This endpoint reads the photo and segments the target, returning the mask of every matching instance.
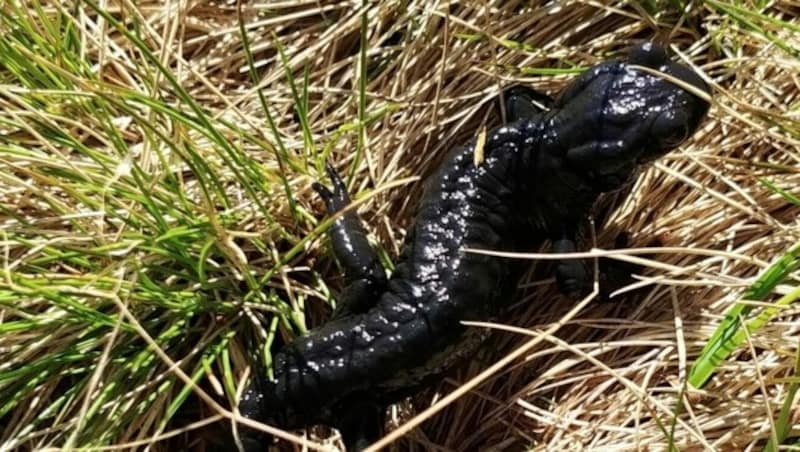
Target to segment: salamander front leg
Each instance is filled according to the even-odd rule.
[[[333,318],[339,318],[366,311],[374,305],[381,293],[385,291],[387,280],[385,271],[379,260],[377,255],[368,242],[366,233],[357,214],[352,210],[338,217],[329,231],[334,254],[344,270],[347,286],[339,298]],[[328,215],[333,215],[348,206],[351,201],[344,183],[332,165],[328,163],[325,169],[332,183],[332,190],[319,183],[314,183],[312,187],[324,201]]]
[[[557,261],[555,268],[555,274],[558,287],[561,293],[572,298],[578,298],[585,295],[590,291],[592,280],[590,269],[585,259],[566,259]],[[571,253],[577,251],[576,240],[576,234],[572,231],[563,231],[553,242],[552,248],[554,253]]]
[[[515,85],[505,90],[503,93],[505,117],[508,122],[514,122],[521,119],[531,118],[539,115],[550,108],[554,102],[552,98],[531,88],[521,85]]]
[[[593,281],[593,276],[588,259],[566,259],[557,262],[555,269],[557,284],[561,293],[572,298],[578,298],[584,296],[590,292]],[[631,274],[641,271],[641,267],[635,264],[609,258],[598,258],[598,283],[599,287],[598,300],[602,302],[612,301],[609,295],[635,281]],[[569,253],[577,251],[576,240],[573,234],[565,233],[553,241],[553,252],[560,253]],[[622,232],[616,237],[614,249],[626,248],[628,244],[628,235]]]

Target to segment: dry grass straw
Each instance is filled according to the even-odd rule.
[[[274,311],[284,315],[283,329],[300,331],[324,320],[329,283],[338,290],[340,281],[316,221],[323,210],[310,188],[328,158],[350,174],[362,217],[388,257],[397,254],[425,178],[449,148],[501,122],[495,100],[503,87],[520,82],[552,94],[582,68],[617,54],[641,39],[666,37],[680,58],[697,67],[716,90],[708,121],[690,142],[643,174],[620,209],[597,229],[596,246],[611,247],[618,230],[631,232],[631,247],[665,246],[639,261],[649,267],[637,290],[610,304],[592,303],[565,319],[574,302],[557,295],[541,264],[524,285],[523,298],[478,357],[437,388],[391,411],[395,426],[535,336],[539,344],[394,444],[396,450],[641,449],[761,449],[775,432],[774,421],[791,381],[800,328],[795,307],[787,309],[747,341],[701,391],[684,388],[687,371],[726,310],[766,265],[798,240],[798,208],[760,182],[760,178],[797,195],[799,36],[791,25],[798,8],[779,1],[759,11],[713,2],[676,11],[589,2],[408,2],[369,3],[302,1],[244,3],[241,10],[258,83],[251,81],[235,3],[161,1],[80,3],[22,8],[25,23],[41,24],[44,16],[69,22],[87,72],[31,48],[14,50],[65,82],[61,90],[21,84],[5,64],[0,92],[0,193],[3,266],[0,300],[4,380],[0,380],[0,448],[90,447],[175,449],[213,444],[201,431],[210,423],[238,418],[232,405],[262,341],[275,335]],[[148,242],[158,228],[142,215],[148,206],[137,193],[149,191],[156,201],[188,207],[164,214],[161,241]],[[113,23],[124,22],[152,53],[152,59]],[[20,371],[36,361],[47,365],[41,374]],[[158,247],[175,237],[189,237],[177,248]],[[148,293],[145,277],[165,277]],[[176,85],[156,69],[156,61],[170,70]],[[271,130],[258,91],[262,93],[276,130]],[[307,111],[296,112],[297,97],[307,96]],[[368,45],[360,55],[363,14]],[[796,437],[797,412],[788,421]],[[190,378],[198,384],[191,390],[181,384]],[[204,183],[219,191],[204,195]],[[359,86],[362,68],[369,83]],[[220,138],[233,148],[225,155]],[[136,369],[124,364],[141,358]]]

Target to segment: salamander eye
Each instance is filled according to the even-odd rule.
[[[661,139],[661,141],[665,146],[670,147],[676,147],[688,138],[688,128],[686,124],[679,124],[677,128],[671,132],[671,134]]]
[[[665,112],[658,116],[653,123],[651,128],[651,132],[664,149],[676,147],[686,139],[689,135],[688,123],[685,114],[679,113],[677,114]]]

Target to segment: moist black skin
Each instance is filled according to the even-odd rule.
[[[416,216],[393,274],[388,280],[356,214],[348,212],[337,220],[330,231],[333,250],[349,281],[331,321],[288,344],[274,356],[274,381],[255,377],[239,405],[242,415],[290,430],[321,423],[339,428],[349,450],[361,449],[382,435],[384,408],[436,380],[479,342],[475,330],[462,326],[461,321],[494,319],[508,306],[526,262],[465,252],[464,248],[525,252],[550,239],[556,252],[576,251],[576,234],[581,223],[601,193],[617,190],[633,177],[639,167],[671,151],[694,133],[709,107],[706,102],[665,79],[631,67],[636,64],[661,71],[710,94],[708,86],[689,68],[670,61],[665,51],[650,42],[633,48],[627,61],[609,61],[590,68],[570,84],[554,101],[526,88],[514,87],[504,95],[508,123],[488,133],[483,151],[484,160],[476,166],[474,162],[475,140],[452,150],[426,183]],[[555,270],[560,291],[573,297],[587,291],[592,279],[584,261],[568,260],[557,263]],[[332,167],[327,166],[333,189],[314,184],[331,215],[350,203],[346,188]],[[243,440],[248,450],[265,450],[268,442],[248,429]],[[551,104],[546,112],[535,105],[533,100]]]

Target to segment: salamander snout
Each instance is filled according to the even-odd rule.
[[[641,94],[651,96],[648,134],[649,139],[636,163],[645,163],[655,159],[678,146],[694,133],[708,110],[710,103],[696,94],[705,94],[707,99],[711,93],[710,88],[697,73],[686,65],[672,61],[664,49],[650,42],[645,42],[631,49],[628,60],[629,64],[647,67],[674,78],[679,82],[689,85],[690,90],[666,78],[651,81],[649,86],[644,84]]]

